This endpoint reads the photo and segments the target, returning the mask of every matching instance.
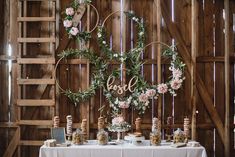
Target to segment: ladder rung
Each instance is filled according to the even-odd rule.
[[[19,64],[55,64],[55,59],[53,58],[18,58],[17,61]]]
[[[38,2],[43,1],[58,1],[56,0],[18,0],[21,1],[40,1]]]
[[[17,101],[17,105],[20,106],[54,106],[55,104],[55,100],[49,99],[36,100],[32,99],[18,99]]]
[[[19,123],[19,125],[25,125],[40,126],[51,126],[53,124],[52,121],[53,120],[21,120],[17,123]]]
[[[32,146],[39,146],[43,145],[44,141],[39,141],[31,140],[33,141],[29,140],[20,140],[19,143],[19,145]]]
[[[18,16],[17,21],[22,22],[41,22],[39,21],[48,22],[54,22],[55,20],[55,18],[53,17],[19,17]]]
[[[18,79],[17,82],[19,84],[21,84],[24,85],[22,84],[27,85],[32,85],[47,84],[55,84],[55,79]]]
[[[30,43],[46,43],[46,42],[50,43],[55,42],[55,38],[18,38],[18,42],[19,42],[23,43],[21,42]]]

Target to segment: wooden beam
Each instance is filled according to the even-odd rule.
[[[225,148],[225,157],[230,157],[230,57],[230,25],[230,17],[229,4],[229,0],[224,0],[225,16],[225,55],[224,60],[225,58],[225,67],[224,65],[225,71],[225,128],[224,132]]]
[[[13,122],[0,122],[0,128],[18,128],[19,127],[17,123]]]
[[[54,22],[55,21],[55,17],[18,17],[17,20],[19,22],[41,22],[39,21],[44,22]]]
[[[3,156],[4,157],[12,157],[13,156],[16,149],[17,148],[20,137],[20,130],[21,129],[17,128],[15,133],[12,139],[5,152]]]
[[[20,140],[19,143],[19,145],[28,146],[42,146],[44,142],[45,141],[37,141],[33,140],[35,141],[29,140],[31,141],[27,140]]]
[[[157,20],[156,24],[157,26],[157,40],[160,41],[161,41],[161,22],[162,20],[160,0],[156,0],[157,14],[157,18],[156,16]],[[162,75],[161,66],[162,62],[161,55],[161,46],[159,45],[157,45],[157,83],[160,84],[162,80],[161,81]],[[158,115],[158,119],[162,122],[162,101],[162,97],[159,97],[158,102],[158,106],[157,111]],[[161,130],[161,127],[162,123],[161,124],[159,129]]]
[[[214,56],[216,57],[208,56],[201,56],[197,57],[196,61],[201,63],[202,62],[224,62],[224,56]]]
[[[0,56],[0,61],[10,61],[8,60],[15,61],[16,59],[16,57],[15,56],[1,55]]]
[[[20,125],[25,125],[40,126],[51,126],[53,124],[52,120],[21,120],[17,123]]]
[[[19,85],[34,85],[45,84],[49,84],[51,85],[55,84],[55,79],[18,79],[17,82]]]
[[[191,59],[190,52],[188,49],[176,24],[171,21],[170,15],[165,2],[161,0],[162,14],[163,17],[169,32],[174,39],[175,39],[178,44],[177,47],[179,50],[179,52],[185,63],[187,67],[186,69],[187,69],[191,76],[190,66],[191,68]],[[198,71],[196,71],[197,88],[198,92],[201,97],[208,112],[217,129],[223,143],[225,143],[224,138],[224,129],[222,121],[220,117],[213,104],[213,102],[207,89],[203,81],[202,80]]]
[[[45,106],[43,107],[48,106],[54,106],[55,104],[55,100],[49,99],[41,99],[37,100],[33,99],[18,99],[17,101],[17,105],[20,106],[33,106],[31,107],[36,106]]]
[[[30,1],[28,2],[32,1],[36,1],[38,2],[47,1],[45,2],[52,1],[57,1],[55,0],[18,0],[21,1]]]
[[[17,61],[18,64],[55,64],[55,58],[18,58]]]
[[[26,38],[18,38],[18,42],[23,43],[44,43],[55,42],[55,38],[30,38],[24,37]]]
[[[196,140],[196,57],[198,50],[198,4],[197,0],[192,0],[192,30],[191,32],[192,36],[191,53],[191,69],[190,67],[191,73],[191,86],[190,97],[192,108],[192,114],[191,131],[192,135],[191,136],[192,140]]]

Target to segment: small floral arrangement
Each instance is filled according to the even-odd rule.
[[[119,115],[118,115],[112,119],[112,124],[110,124],[108,125],[108,129],[109,131],[118,132],[124,132],[130,130],[131,126],[124,120],[123,116]]]
[[[64,12],[65,17],[63,21],[63,24],[70,38],[75,38],[81,41],[83,40],[88,41],[91,37],[91,36],[90,32],[84,31],[79,31],[79,29],[77,27],[78,23],[74,21],[74,17],[78,11],[77,11],[82,4],[90,4],[91,2],[91,0],[84,0],[84,2],[82,3],[79,2],[79,0],[74,0],[69,7],[66,8]]]

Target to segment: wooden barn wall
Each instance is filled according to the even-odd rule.
[[[197,69],[213,101],[215,107],[223,123],[225,122],[225,96],[224,55],[225,51],[224,36],[224,1],[220,0],[198,0],[199,28],[198,32],[199,44],[197,55]],[[15,132],[16,126],[7,126],[6,122],[15,122],[17,115],[14,107],[17,96],[16,75],[16,65],[14,59],[12,61],[12,93],[9,101],[8,90],[9,67],[8,49],[7,45],[12,44],[12,56],[17,56],[17,32],[9,33],[13,30],[16,31],[17,24],[15,23],[17,15],[13,14],[17,7],[17,2],[13,0],[1,0],[0,5],[0,15],[0,32],[5,32],[0,37],[0,89],[5,89],[0,91],[0,136],[2,140],[0,142],[0,156],[2,156]],[[97,120],[100,115],[98,111],[100,106],[108,104],[100,89],[96,91],[96,96],[92,98],[87,102],[79,104],[76,108],[62,93],[61,95],[57,89],[57,94],[56,115],[59,115],[62,125],[65,126],[66,122],[66,115],[72,114],[74,123],[74,129],[79,127],[81,121],[84,117],[89,120],[90,139],[95,139],[97,130]],[[157,28],[156,19],[157,11],[155,0],[93,0],[93,4],[97,9],[100,15],[100,21],[103,21],[107,15],[122,8],[134,10],[137,15],[144,18],[145,24],[147,29],[146,44],[152,41],[159,40],[156,34]],[[198,93],[196,93],[197,115],[197,139],[206,149],[209,157],[215,156],[220,157],[224,157],[224,147],[220,137],[204,104]],[[162,96],[162,117],[163,129],[168,116],[173,116],[175,127],[182,127],[183,119],[186,116],[191,117],[192,108],[190,99],[191,81],[190,74],[186,72],[186,78],[183,87],[175,98],[169,95]],[[57,77],[62,88],[69,88],[75,91],[80,89],[82,90],[86,89],[90,81],[87,73],[91,73],[89,64],[80,64],[75,61],[68,64],[61,63],[57,71]],[[172,20],[180,33],[187,48],[191,51],[191,0],[164,0]],[[121,23],[127,27],[122,29],[120,28],[120,14],[117,13],[108,20],[105,25],[110,36],[107,40],[112,42],[112,47],[118,51],[124,50],[125,51],[129,50],[136,41],[136,29],[127,18]],[[152,60],[143,66],[142,70],[145,78],[150,83],[157,83],[157,55],[156,46],[151,46],[143,54],[143,60]],[[48,65],[32,65],[23,68],[22,78],[50,78],[52,74],[53,68]],[[49,128],[32,126],[21,127],[21,139],[26,140],[44,140],[49,138]],[[21,109],[22,119],[28,120],[33,119],[41,120],[52,119],[51,109],[45,107],[30,107]],[[21,98],[38,98],[45,99],[53,97],[52,92],[53,88],[49,86],[27,86],[23,91]],[[26,57],[34,57],[34,58],[51,56],[50,51],[50,46],[45,44],[27,44],[23,52]],[[51,31],[50,25],[40,22],[26,24],[27,32],[26,37],[48,37]],[[45,16],[50,15],[50,7],[47,2],[29,2],[25,9],[27,16]],[[143,117],[144,129],[144,133],[148,138],[152,116],[158,116],[158,102],[154,101],[151,106]],[[235,2],[230,0],[231,54],[231,56],[235,56],[234,28],[235,22]],[[169,32],[164,20],[161,21],[161,41],[170,44],[176,44],[180,45]],[[235,69],[234,58],[232,60],[230,69],[231,83],[231,124],[233,124],[234,106],[234,84],[235,78],[234,73]],[[66,34],[61,22],[59,34],[60,38],[60,45],[65,45],[65,47],[81,48],[83,46],[64,37]],[[21,146],[21,156],[38,156],[39,146]],[[90,47],[98,54],[100,53],[97,43],[96,36],[96,32],[92,32],[93,37],[89,43]],[[169,75],[169,64],[163,63],[161,67],[163,73],[161,77],[163,81],[167,79]],[[133,124],[135,119],[138,115],[130,109],[125,115],[127,120]],[[61,15],[61,11],[67,7],[71,0],[60,0],[60,10],[56,12]],[[95,11],[91,7],[90,20],[90,28],[94,27],[96,19]],[[85,13],[79,27],[83,30],[87,29],[87,13]],[[235,154],[234,148],[233,131],[234,125],[231,125],[231,153]],[[109,65],[111,69],[116,68],[120,65]],[[109,111],[109,107],[105,107],[105,113]],[[120,40],[123,43],[123,47],[120,46]],[[56,53],[62,52],[60,48]],[[111,136],[115,137],[115,133]]]

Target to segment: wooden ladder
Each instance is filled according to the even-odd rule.
[[[55,84],[54,72],[55,60],[55,51],[58,46],[59,41],[58,37],[59,19],[59,0],[18,0],[18,5],[19,13],[18,20],[19,29],[18,46],[18,56],[17,60],[18,72],[17,82],[18,86],[18,97],[17,101],[18,115],[18,120],[20,139],[18,143],[18,156],[21,156],[21,146],[39,146],[43,144],[43,140],[23,140],[21,136],[23,132],[28,131],[24,128],[28,126],[33,126],[37,128],[50,128],[52,125],[52,119],[55,115],[56,96],[55,89],[56,89]],[[31,107],[48,107],[52,118],[47,120],[26,120],[22,118],[22,111]],[[27,37],[27,22],[42,22],[48,24],[49,31],[49,37],[40,37],[42,36],[36,38],[32,37]],[[39,3],[48,4],[48,17],[27,17],[27,9],[28,4],[38,2]],[[32,65],[49,66],[49,72],[52,74],[47,74],[41,78],[31,78],[25,77],[24,68]],[[41,43],[49,45],[47,54],[51,57],[43,57],[39,56],[35,57],[28,57],[27,48],[27,44],[43,44]],[[25,90],[27,86],[33,86],[31,85],[37,86],[43,94],[46,88],[50,86],[50,92],[51,97],[47,99],[41,99],[41,97],[27,99],[27,94],[31,94]],[[34,30],[37,31],[42,31],[40,30]]]

